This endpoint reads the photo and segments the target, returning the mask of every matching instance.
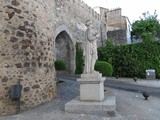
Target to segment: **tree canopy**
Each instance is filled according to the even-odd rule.
[[[139,39],[145,40],[150,38],[154,38],[157,33],[160,32],[160,23],[158,19],[157,18],[158,14],[156,13],[156,9],[153,15],[152,15],[148,12],[142,13],[142,17],[140,17],[140,20],[135,20],[137,21],[133,22],[132,27],[132,34],[131,32],[132,37],[135,36],[137,38],[141,38]]]

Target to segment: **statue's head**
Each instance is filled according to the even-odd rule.
[[[87,28],[88,27],[91,27],[92,25],[92,20],[88,19],[90,20],[87,20],[85,24]]]

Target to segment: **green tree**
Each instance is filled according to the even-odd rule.
[[[144,16],[140,17],[140,20],[135,21],[134,23],[133,21],[132,28],[132,37],[135,36],[137,38],[141,38],[143,40],[149,40],[155,37],[160,30],[160,23],[158,19],[157,18],[158,14],[156,13],[156,9],[153,15],[152,15],[148,12],[146,12],[142,14]]]
[[[79,44],[80,43],[76,43],[76,65],[75,74],[82,74],[83,72],[84,64],[83,55],[83,51]]]

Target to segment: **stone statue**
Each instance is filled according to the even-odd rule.
[[[87,30],[86,31],[85,35],[84,50],[84,65],[85,63],[84,70],[84,74],[90,74],[95,73],[94,67],[95,63],[98,58],[97,53],[97,41],[99,37],[99,34],[93,29],[92,22],[91,20],[87,20],[86,23]]]

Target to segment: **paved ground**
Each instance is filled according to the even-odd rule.
[[[117,99],[117,111],[128,120],[160,120],[160,98],[158,97],[150,96],[148,101],[144,100],[144,99],[141,93],[128,92],[126,91],[115,89],[111,89],[112,92],[116,95]]]
[[[134,80],[131,78],[120,78],[116,79],[115,77],[107,77],[108,80],[116,81],[123,82],[130,84],[136,85],[140,85],[148,87],[160,88],[160,80],[159,79],[153,80],[139,79],[139,77],[135,83]]]
[[[160,80],[156,81],[155,80],[151,81],[151,80],[149,81],[143,80],[135,82],[133,80],[129,81],[128,79],[128,81],[124,81],[111,79],[107,79],[104,84],[107,88],[108,87],[116,88],[128,91],[137,92],[142,92],[140,93],[147,92],[154,96],[159,96],[160,98],[160,84],[159,86]]]
[[[107,77],[104,83],[105,88],[106,87],[110,87],[113,88],[120,89],[133,92],[148,92],[152,95],[155,96],[159,96],[160,98],[160,81],[159,79],[153,80],[138,79],[136,82],[132,79],[134,78],[120,78],[116,79],[115,77]],[[60,80],[64,80],[68,79],[76,81],[76,79],[80,77],[81,76],[72,76],[62,75],[64,76],[59,76],[58,79]]]
[[[126,91],[116,89],[108,88],[104,88],[110,91],[112,93],[110,94],[115,94],[117,98],[117,107],[116,116],[109,117],[107,116],[86,115],[84,114],[73,114],[64,112],[64,104],[79,95],[79,84],[75,81],[65,81],[67,82],[60,83],[58,86],[58,94],[57,98],[48,103],[39,106],[35,108],[28,111],[24,111],[21,113],[17,115],[8,116],[0,117],[0,120],[159,120],[160,116],[160,98],[158,97],[150,96],[148,101],[144,100],[144,99],[141,93],[128,92]]]

